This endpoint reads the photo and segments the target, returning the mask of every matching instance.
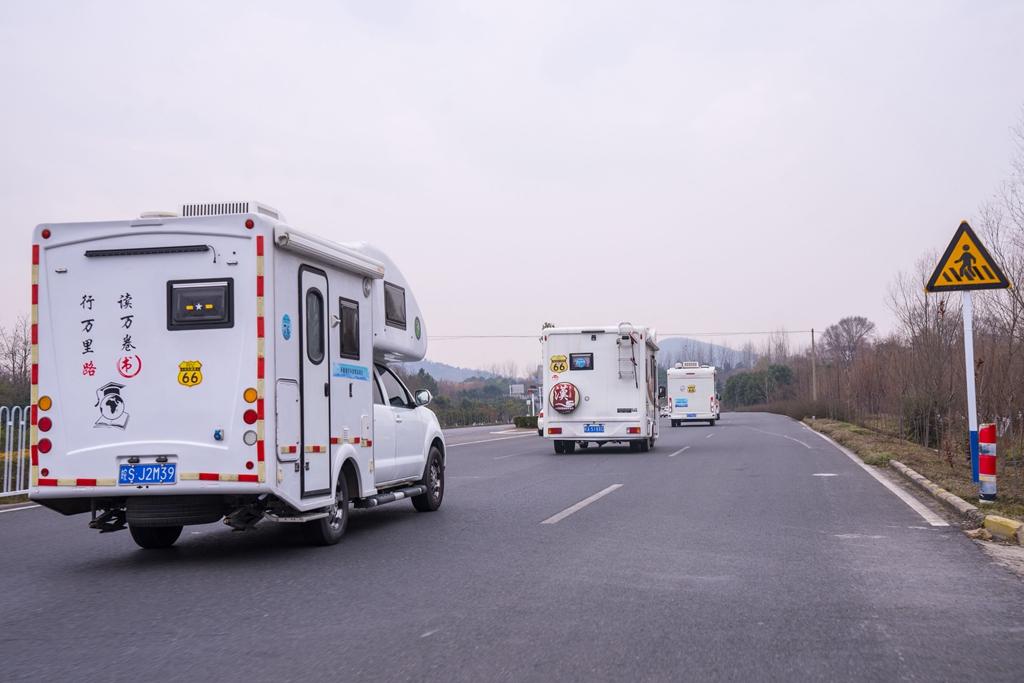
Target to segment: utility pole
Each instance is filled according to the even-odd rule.
[[[813,327],[811,331],[812,353],[812,402],[817,402],[817,391],[816,368],[816,356],[815,333]]]

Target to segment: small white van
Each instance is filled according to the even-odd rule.
[[[682,362],[667,370],[667,394],[671,426],[676,427],[685,422],[708,422],[712,427],[720,417],[719,401],[716,386],[716,368],[695,362]]]
[[[581,448],[612,442],[628,443],[632,449],[646,452],[653,447],[658,435],[658,382],[655,355],[658,349],[655,331],[624,323],[615,326],[595,327],[551,327],[543,329],[541,338],[544,367],[544,437],[553,441],[555,453],[571,454],[578,444]]]
[[[412,394],[388,367],[389,362],[422,360],[427,348],[426,326],[408,281],[384,253],[363,243],[338,244],[295,229],[276,210],[255,202],[185,205],[180,214],[156,213],[129,220],[39,225],[33,236],[32,333],[32,500],[65,514],[91,513],[91,527],[105,533],[127,527],[140,547],[153,548],[171,546],[186,525],[223,521],[235,529],[246,529],[263,520],[297,525],[319,544],[335,544],[345,531],[350,507],[371,507],[409,497],[418,511],[437,510],[444,494],[445,442],[425,390]]]

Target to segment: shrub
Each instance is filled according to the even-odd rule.
[[[537,416],[517,416],[512,419],[516,428],[531,428],[536,429],[538,425],[537,424]]]

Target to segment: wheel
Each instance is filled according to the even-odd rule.
[[[712,419],[713,420],[709,420],[709,426],[715,426],[716,422],[716,420]]]
[[[543,431],[542,429],[538,429],[537,432],[539,437],[543,437]]]
[[[564,454],[564,449],[562,440],[554,440],[554,450],[556,454]]]
[[[327,517],[307,522],[303,526],[311,543],[318,545],[327,546],[337,544],[345,533],[349,516],[349,500],[346,481],[343,474],[339,474],[339,478],[336,488],[335,502],[332,506]]]
[[[413,507],[420,512],[427,512],[436,511],[441,505],[444,494],[444,463],[439,449],[434,445],[430,450],[425,476],[419,483],[427,487],[427,491],[423,495],[411,497]]]
[[[183,526],[179,525],[173,526],[141,526],[129,525],[129,529],[133,539],[141,548],[148,549],[157,549],[168,548],[174,544],[181,534]]]
[[[678,421],[674,420],[672,420],[671,423],[671,427],[674,427],[672,428],[678,427]]]
[[[643,439],[638,442],[638,451],[645,453],[649,451],[651,446],[650,439]]]
[[[575,451],[576,445],[575,441],[568,440],[563,442],[563,452],[566,454],[571,454]]]
[[[589,446],[589,442],[582,441],[578,443],[579,448],[582,449],[587,449]]]

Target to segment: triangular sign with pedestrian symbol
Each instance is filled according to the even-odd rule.
[[[960,225],[926,286],[927,292],[1007,288],[1011,286],[1008,280],[967,222],[963,221]]]

